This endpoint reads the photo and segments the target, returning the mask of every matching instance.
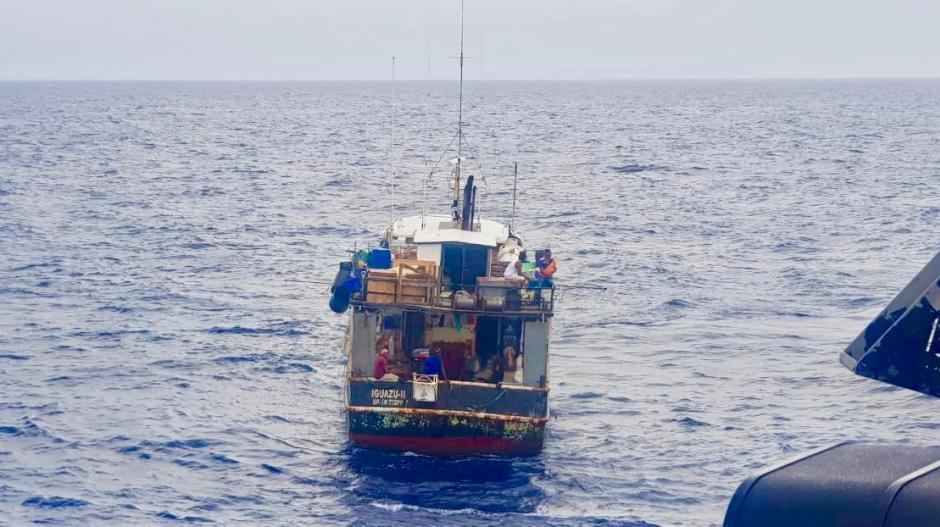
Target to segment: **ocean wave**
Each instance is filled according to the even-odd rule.
[[[626,164],[609,166],[608,169],[616,173],[627,174],[657,171],[668,171],[669,167],[653,164],[636,164],[628,163]]]
[[[236,335],[283,336],[292,337],[305,336],[310,334],[310,332],[299,328],[291,324],[279,324],[279,325],[268,327],[253,327],[235,326],[225,327],[215,326],[205,331],[213,334],[222,335],[231,334]]]
[[[34,507],[46,509],[75,508],[90,505],[89,501],[73,498],[68,498],[57,496],[44,497],[40,496],[33,496],[23,501],[21,505],[28,507]]]
[[[329,313],[325,289],[290,281],[300,277],[331,277],[350,250],[369,248],[395,215],[448,212],[452,195],[446,173],[427,174],[440,152],[438,119],[451,100],[443,86],[402,83],[399,177],[389,179],[387,131],[387,83],[0,83],[5,112],[0,146],[0,377],[0,510],[15,516],[8,523],[50,522],[95,524],[226,523],[340,525],[648,525],[717,526],[739,481],[770,460],[847,438],[918,443],[935,441],[937,419],[930,401],[854,377],[838,365],[838,354],[934,252],[940,209],[931,199],[936,189],[940,86],[936,81],[769,82],[479,83],[468,92],[487,101],[471,112],[486,179],[478,194],[482,217],[511,221],[532,248],[551,246],[559,263],[559,283],[603,285],[607,290],[570,289],[556,307],[550,364],[551,412],[544,453],[532,458],[442,460],[420,455],[363,453],[347,445],[342,404],[345,357],[340,344],[348,318]],[[83,506],[43,507],[41,502],[56,499],[88,501]],[[117,474],[121,485],[94,485]],[[515,194],[511,166],[520,162]]]

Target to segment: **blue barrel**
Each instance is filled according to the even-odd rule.
[[[392,267],[392,254],[390,249],[384,248],[372,248],[369,254],[368,266],[373,269],[388,269]]]

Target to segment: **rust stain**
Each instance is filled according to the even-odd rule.
[[[469,413],[465,416],[447,415],[447,425],[453,427],[466,427],[476,429],[481,436],[499,437],[510,439],[525,440],[538,432],[544,424],[540,418],[531,418],[526,422],[507,421],[478,416]],[[431,428],[438,425],[432,421],[434,414],[427,412],[420,414],[413,412],[397,412],[380,412],[374,426],[387,430],[406,430],[413,433],[414,429]]]
[[[413,424],[415,420],[406,417],[426,417],[443,416],[450,417],[453,424],[460,424],[462,419],[466,423],[469,419],[499,421],[507,423],[507,427],[513,423],[541,426],[547,422],[548,417],[533,417],[497,414],[478,412],[451,410],[443,410],[416,408],[395,408],[350,406],[346,409],[351,412],[370,413],[378,413],[383,414],[383,420],[387,420],[393,417],[401,417],[405,421]],[[394,426],[401,426],[397,421],[393,419]]]

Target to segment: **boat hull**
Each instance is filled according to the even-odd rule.
[[[472,413],[406,409],[386,411],[349,408],[349,441],[356,446],[385,450],[408,451],[434,455],[496,454],[505,455],[532,455],[541,451],[544,441],[545,419],[535,418],[507,419],[503,416]]]
[[[412,382],[385,382],[368,379],[354,379],[350,383],[346,409],[350,442],[356,446],[387,450],[409,451],[437,455],[491,454],[530,455],[540,451],[544,443],[544,435],[548,412],[548,391],[544,389],[524,389],[474,383],[441,383],[434,402],[415,401]]]

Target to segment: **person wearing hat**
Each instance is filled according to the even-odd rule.
[[[383,346],[380,350],[375,363],[374,378],[378,380],[389,381],[397,381],[399,376],[388,372],[388,360],[390,353],[388,346]]]

